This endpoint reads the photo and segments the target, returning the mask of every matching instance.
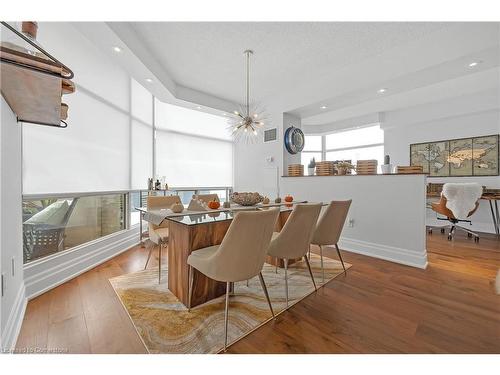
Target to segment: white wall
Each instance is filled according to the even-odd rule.
[[[22,224],[21,193],[22,188],[21,171],[22,156],[21,151],[21,124],[17,123],[14,115],[2,96],[1,101],[0,148],[1,154],[0,158],[1,166],[1,189],[0,206],[1,212],[0,229],[1,272],[4,277],[4,295],[1,299],[1,348],[11,349],[15,343],[21,324],[26,304],[23,276]]]
[[[292,195],[297,200],[305,200],[317,202],[328,202],[332,200],[352,200],[347,220],[352,219],[353,223],[352,227],[346,224],[343,230],[340,243],[342,249],[403,264],[421,268],[425,268],[427,264],[425,233],[425,175],[409,175],[405,176],[391,175],[379,175],[377,176],[333,176],[329,177],[283,178],[283,190]],[[408,196],[413,197],[409,201]]]
[[[391,163],[395,165],[409,165],[409,145],[415,143],[494,134],[500,133],[500,99],[498,90],[490,90],[447,100],[385,113],[382,125],[385,139],[385,153],[391,155]],[[494,229],[488,202],[481,201],[480,208],[472,218],[473,223],[471,230],[494,233]],[[428,182],[440,183],[447,182],[476,182],[484,186],[495,188],[500,188],[500,175],[490,177],[462,177],[428,178]],[[435,214],[429,209],[427,217],[427,225],[444,225],[435,219]]]

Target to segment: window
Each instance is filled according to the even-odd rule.
[[[317,161],[322,161],[322,135],[305,135],[305,143],[303,151],[301,153],[301,162],[306,168],[313,157]]]
[[[125,209],[126,194],[108,194],[102,195],[71,196],[67,198],[61,198],[56,196],[46,197],[42,199],[23,199],[23,242],[24,264],[54,253],[59,252],[125,229],[126,214]]]
[[[379,125],[375,126],[372,126],[350,130],[337,132],[326,135],[326,151],[356,147],[377,144],[383,144],[384,140],[383,130],[381,130]]]
[[[306,166],[314,156],[317,162],[324,155],[325,160],[335,161],[340,160],[350,160],[352,164],[356,164],[357,160],[372,159],[378,160],[379,165],[383,164],[384,152],[384,134],[379,125],[374,125],[360,128],[336,132],[320,136],[313,135],[307,136],[304,150],[301,155],[301,162]],[[324,148],[321,146],[324,138]]]
[[[182,187],[231,186],[233,177],[233,145],[230,134],[227,130],[227,119],[224,117],[173,105],[161,102],[157,100],[155,104],[156,154],[157,175],[165,177],[169,186]]]

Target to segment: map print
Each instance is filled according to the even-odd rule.
[[[410,145],[410,164],[413,166],[422,166],[424,173],[428,173],[432,177],[463,176],[498,176],[500,172],[499,167],[499,151],[500,135],[486,136],[433,142],[413,144]]]
[[[473,175],[498,175],[499,171],[498,170],[498,136],[490,136],[488,137],[479,137],[473,139]]]
[[[429,164],[428,160],[429,152],[429,143],[423,144],[414,144],[410,146],[410,165],[415,166],[423,166],[423,173],[429,173]]]
[[[449,176],[450,172],[448,159],[449,159],[449,141],[443,141],[441,142],[434,142],[429,144],[429,160],[430,176]]]
[[[450,176],[463,176],[472,175],[472,138],[467,139],[463,139],[455,140],[450,141],[450,154],[448,158],[448,162],[450,163]]]

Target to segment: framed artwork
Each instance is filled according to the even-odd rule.
[[[428,163],[429,155],[429,143],[423,143],[419,144],[414,144],[410,145],[410,165],[415,166],[423,166],[423,173],[429,173],[429,161]]]
[[[483,176],[499,175],[499,138],[498,134],[493,136],[489,136],[473,138],[473,175],[478,176]]]
[[[488,136],[474,137],[441,141],[430,142],[414,144],[410,144],[410,165],[415,166],[422,166],[425,173],[429,173],[430,177],[467,176],[498,176],[500,173],[499,167],[500,151],[500,135],[490,135]]]
[[[449,160],[450,153],[449,152],[449,142],[445,141],[429,143],[429,172],[430,176],[434,176],[445,177],[450,175]]]
[[[472,138],[468,138],[466,139],[450,140],[450,155],[448,159],[450,166],[450,176],[472,176],[472,170],[473,172],[472,163]]]

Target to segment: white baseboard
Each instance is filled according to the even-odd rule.
[[[27,298],[31,299],[85,272],[110,259],[136,245],[139,243],[138,233],[139,233],[138,228],[122,231],[82,245],[24,265],[24,276]]]
[[[19,333],[20,332],[25,313],[27,302],[24,283],[22,283],[19,289],[15,299],[14,304],[9,316],[1,339],[3,351],[12,351],[15,347]]]
[[[352,252],[377,258],[414,267],[425,269],[427,266],[427,253],[425,248],[420,252],[412,250],[394,247],[347,238],[341,238],[339,245],[341,249]]]

